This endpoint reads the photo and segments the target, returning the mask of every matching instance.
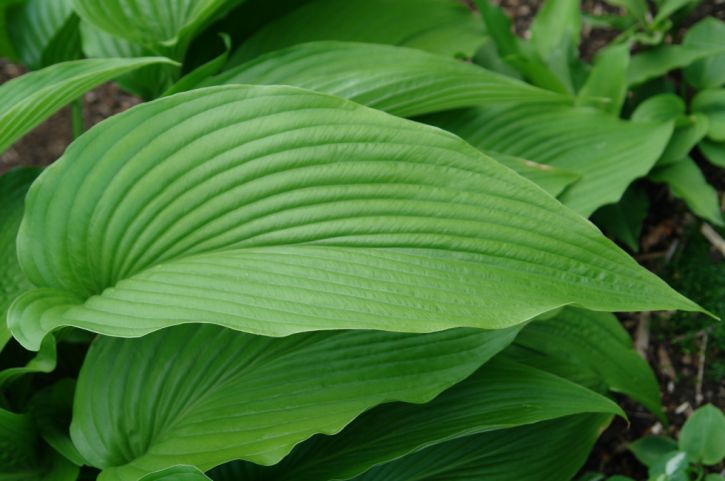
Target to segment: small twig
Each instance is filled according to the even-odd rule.
[[[702,331],[702,340],[699,353],[698,360],[697,374],[695,386],[695,399],[696,405],[700,405],[704,399],[702,392],[702,388],[704,375],[704,369],[706,357],[707,344],[709,336],[709,328]]]
[[[639,315],[639,318],[637,328],[635,335],[635,350],[647,361],[647,351],[649,346],[650,334],[650,315],[648,312],[644,312]]]
[[[703,223],[701,227],[700,231],[703,235],[711,244],[714,247],[725,257],[725,240],[720,236],[718,232],[713,229],[709,224]]]

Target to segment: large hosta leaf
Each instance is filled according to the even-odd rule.
[[[101,480],[131,480],[150,472],[184,462],[205,469],[239,457],[266,465],[278,462],[294,445],[316,433],[335,433],[369,407],[388,401],[424,402],[467,376],[512,341],[517,329],[489,331],[459,329],[423,335],[362,331],[350,331],[300,334],[280,339],[244,334],[213,326],[179,326],[133,340],[101,338],[92,345],[78,380],[71,431],[74,444],[91,464],[104,469]]]
[[[515,344],[506,352],[506,356],[550,371],[584,385],[623,393],[638,401],[660,417],[664,417],[661,408],[658,385],[653,373],[647,364],[634,350],[630,338],[615,316],[609,313],[600,313],[571,308],[566,308],[549,319],[537,320],[527,325],[518,337]]]
[[[585,461],[600,431],[609,422],[606,415],[585,414],[505,430],[489,432],[459,439],[437,445],[375,468],[353,480],[357,481],[482,481],[559,481],[571,479]]]
[[[147,45],[162,44],[171,45],[177,43],[181,38],[192,34],[222,10],[233,6],[244,0],[174,0],[159,2],[151,2],[143,0],[73,0],[75,8],[84,20],[113,35]]]
[[[12,305],[8,319],[14,334],[25,346],[36,349],[46,332],[67,324],[110,335],[139,336],[167,326],[189,322],[209,322],[257,334],[280,336],[302,331],[351,328],[427,332],[454,327],[498,328],[514,325],[555,307],[572,303],[598,310],[699,309],[627,256],[586,221],[535,186],[447,132],[402,119],[334,97],[291,87],[232,86],[198,90],[142,104],[101,124],[83,135],[31,188],[19,239],[19,257],[24,271],[40,289],[25,294]]]
[[[460,2],[453,0],[349,0],[342,2],[335,0],[317,0],[306,4],[259,30],[234,53],[230,61],[230,65],[238,65],[263,53],[276,50],[296,44],[318,40],[343,40],[407,46],[451,56],[455,54],[472,55],[485,39],[483,26],[479,19]]]
[[[32,288],[32,285],[23,273],[18,262],[16,251],[16,237],[23,213],[25,195],[32,182],[40,172],[40,169],[25,168],[9,171],[0,177],[0,272],[3,272],[0,276],[0,351],[10,338],[10,333],[5,320],[7,310],[12,301],[21,293]]]
[[[157,63],[170,62],[167,58],[155,57],[132,59],[88,59],[61,63],[24,75],[0,85],[0,153],[19,138],[62,107],[87,91],[118,76],[140,67]]]
[[[400,116],[413,116],[438,111],[475,105],[486,102],[567,103],[567,97],[540,89],[502,75],[491,72],[472,64],[410,48],[350,42],[320,41],[295,46],[267,54],[203,82],[202,86],[233,84],[276,84],[293,85],[336,95]]]
[[[536,369],[508,361],[494,359],[483,366],[469,378],[446,391],[431,402],[421,405],[398,403],[380,406],[362,415],[336,436],[318,436],[301,445],[280,463],[270,467],[245,467],[248,474],[239,476],[239,480],[322,481],[350,479],[378,465],[395,460],[418,450],[458,438],[489,431],[495,431],[570,415],[589,412],[620,413],[619,408],[613,402],[571,382]]]
[[[562,194],[561,201],[583,215],[589,215],[600,206],[616,202],[633,180],[646,174],[661,155],[670,137],[673,128],[671,123],[634,123],[620,120],[594,109],[566,107],[552,107],[511,103],[445,113],[427,117],[423,120],[456,133],[479,148],[517,156],[581,174],[581,179]]]

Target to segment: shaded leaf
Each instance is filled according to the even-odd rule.
[[[655,377],[649,366],[635,351],[630,338],[615,316],[609,313],[600,313],[565,307],[560,313],[548,319],[537,320],[527,325],[516,339],[516,343],[506,353],[516,360],[545,369],[583,385],[596,389],[598,382],[602,382],[607,389],[624,394],[639,402],[660,418],[664,419],[660,401],[659,388]]]
[[[699,113],[695,113],[690,115],[678,117],[675,126],[672,136],[666,148],[658,162],[658,166],[680,161],[688,156],[693,148],[704,138],[709,129],[709,121],[706,115]]]
[[[248,335],[213,326],[193,325],[172,328],[133,340],[102,338],[93,343],[79,376],[71,432],[74,443],[90,464],[105,469],[98,480],[132,480],[143,474],[180,463],[191,464],[204,470],[237,458],[264,464],[275,464],[298,443],[316,433],[334,434],[369,407],[388,401],[427,402],[443,390],[465,378],[512,341],[517,329],[492,331],[453,330],[423,335],[400,334],[377,331],[351,331],[301,334],[280,339]]]
[[[652,466],[665,455],[673,451],[677,451],[677,442],[671,438],[656,436],[647,436],[636,440],[627,446],[627,447],[641,463],[648,467]]]
[[[708,116],[709,126],[707,134],[709,139],[720,142],[725,140],[725,89],[714,89],[712,90],[704,90],[697,93],[691,102],[691,108],[693,112],[700,112]]]
[[[714,465],[720,463],[725,457],[725,416],[721,410],[711,404],[707,404],[695,410],[683,426],[679,438],[679,446],[681,450],[686,451],[690,459],[694,462],[700,462],[706,465]]]
[[[70,439],[69,430],[72,412],[73,396],[75,388],[75,380],[69,379],[62,379],[54,384],[39,391],[33,396],[29,407],[35,421],[36,427],[43,439],[54,449],[75,465],[80,466],[84,465],[84,460]]]
[[[717,191],[707,181],[699,168],[692,159],[688,157],[677,162],[671,163],[657,168],[649,174],[649,178],[654,181],[667,184],[673,195],[682,199],[695,214],[719,226],[724,225]]]
[[[685,77],[689,83],[699,90],[722,86],[725,82],[725,51],[717,55],[713,55],[697,61],[689,65],[684,71]],[[706,17],[688,30],[683,40],[683,46],[702,49],[722,47],[725,42],[725,23],[721,20],[711,17]]]
[[[697,144],[705,158],[714,165],[721,167],[725,167],[725,142],[713,142],[706,139]]]
[[[650,203],[645,191],[640,188],[636,184],[629,187],[617,203],[604,206],[597,210],[591,219],[607,233],[623,243],[630,249],[636,253],[639,249],[639,242],[643,222],[646,217]]]
[[[559,306],[574,303],[594,309],[628,310],[662,308],[700,309],[628,257],[586,221],[529,182],[448,133],[330,96],[286,86],[231,86],[197,90],[137,106],[87,131],[31,188],[19,239],[19,257],[24,271],[39,288],[15,301],[7,318],[14,335],[24,345],[36,350],[45,333],[66,324],[109,335],[138,336],[175,324],[204,321],[256,334],[280,336],[302,331],[351,328],[427,332],[456,327],[499,328],[514,325]]]
[[[725,46],[719,45],[715,46],[683,45],[662,45],[633,56],[629,65],[628,74],[629,86],[638,85],[665,74],[671,70],[686,67],[696,61],[710,57],[725,55]]]
[[[421,119],[459,135],[478,148],[512,155],[580,174],[580,180],[565,191],[560,197],[563,203],[583,215],[588,216],[600,206],[616,202],[632,181],[645,175],[661,155],[671,135],[672,127],[670,123],[637,123],[627,122],[593,109],[562,106],[550,107],[510,103],[444,113]]]
[[[472,57],[477,48],[485,42],[484,31],[479,19],[460,2],[452,0],[347,0],[341,3],[337,0],[317,0],[305,4],[262,28],[239,47],[230,60],[230,65],[238,65],[264,53],[301,43],[319,40],[342,40],[406,46],[451,56],[461,54],[467,57]]]
[[[73,12],[72,0],[27,0],[8,9],[6,13],[7,18],[8,32],[16,53],[23,64],[32,69],[37,69],[61,62],[78,59],[81,55],[80,48],[80,39],[78,29],[78,18]]]
[[[178,465],[163,470],[148,474],[139,479],[142,481],[211,481],[209,477],[208,477],[196,467],[185,465]]]
[[[575,384],[537,369],[506,360],[493,358],[470,377],[446,391],[427,404],[417,405],[399,403],[383,405],[366,412],[335,436],[318,436],[300,446],[279,464],[266,468],[258,468],[254,475],[240,476],[244,478],[284,481],[316,481],[350,479],[374,467],[403,457],[424,448],[481,432],[495,431],[585,412],[622,413],[613,402]]]
[[[224,45],[224,51],[220,54],[192,71],[187,74],[172,85],[169,89],[165,91],[163,95],[166,96],[192,89],[198,88],[199,84],[207,78],[220,72],[226,63],[231,49],[231,39],[228,34],[221,33],[220,37]]]
[[[5,83],[0,86],[0,152],[4,151],[15,141],[65,105],[89,90],[118,76],[137,68],[150,64],[168,62],[166,58],[140,58],[136,59],[91,59],[68,62],[54,65],[35,72],[28,73]]]

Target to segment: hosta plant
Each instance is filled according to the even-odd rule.
[[[620,197],[634,178],[647,174],[669,143],[674,126],[661,118],[619,119],[611,102],[601,102],[601,73],[592,72],[585,95],[576,96],[559,71],[530,84],[468,61],[495,36],[496,12],[476,12],[454,0],[299,1],[278,12],[259,1],[66,1],[56,17],[38,0],[0,2],[1,19],[21,18],[45,33],[34,35],[8,27],[0,46],[33,71],[0,86],[0,149],[4,150],[62,106],[110,78],[149,101],[103,121],[77,137],[47,169],[15,168],[0,176],[0,258],[3,264],[0,340],[0,479],[191,480],[480,480],[555,481],[572,479],[613,416],[627,416],[609,395],[621,392],[664,420],[656,380],[611,311],[703,310],[632,260],[583,216]],[[66,58],[49,53],[64,36],[79,40],[82,50]]]

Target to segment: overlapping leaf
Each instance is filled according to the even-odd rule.
[[[67,60],[74,60],[80,57],[80,39],[78,29],[78,18],[74,13],[71,0],[29,0],[10,7],[6,13],[6,20],[9,34],[15,50],[21,62],[29,68],[36,69]]]
[[[600,431],[609,422],[606,415],[578,415],[516,428],[470,436],[432,447],[375,468],[353,480],[358,481],[438,481],[454,479],[460,481],[511,481],[559,481],[572,478],[584,463]]]
[[[23,273],[18,262],[16,251],[16,237],[23,214],[24,201],[25,195],[32,182],[41,171],[38,169],[27,168],[11,170],[0,177],[0,271],[2,275],[0,279],[0,351],[11,337],[5,321],[7,309],[16,296],[32,287],[32,285]]]
[[[460,329],[422,335],[388,333],[377,331],[350,331],[300,334],[280,339],[244,334],[213,326],[190,325],[172,328],[135,340],[101,338],[92,345],[78,381],[71,432],[74,443],[91,464],[105,469],[101,481],[138,479],[140,475],[180,463],[192,464],[204,470],[239,457],[263,464],[275,464],[298,443],[316,433],[335,433],[366,409],[387,401],[425,402],[467,376],[513,340],[517,329],[490,331]]]
[[[242,0],[175,0],[160,2],[151,2],[140,0],[73,0],[75,8],[84,20],[113,35],[145,45],[163,44],[168,45],[176,44],[181,38],[192,34],[224,9],[230,8]]]
[[[661,155],[669,140],[672,130],[672,123],[634,123],[620,120],[590,108],[550,107],[510,103],[452,112],[425,117],[423,120],[451,131],[483,150],[489,150],[522,157],[532,161],[579,173],[582,178],[560,196],[562,202],[583,215],[589,215],[598,207],[617,201],[632,181],[646,174]]]
[[[233,84],[277,84],[292,85],[332,94],[400,116],[410,116],[491,102],[517,101],[522,103],[567,104],[567,97],[530,86],[524,83],[457,60],[409,48],[351,42],[321,41],[299,45],[270,53],[202,82],[201,86]]]
[[[378,465],[384,464],[425,448],[463,437],[489,431],[495,431],[585,412],[621,413],[613,402],[573,383],[534,368],[503,360],[492,359],[467,379],[446,391],[429,403],[422,405],[397,403],[380,406],[365,413],[335,436],[318,436],[302,445],[280,463],[267,468],[246,466],[235,470],[249,472],[239,476],[239,480],[322,481],[351,479]]]
[[[296,44],[319,40],[342,40],[408,46],[451,56],[457,54],[470,57],[484,41],[484,31],[480,20],[460,2],[453,0],[347,0],[343,3],[336,0],[317,0],[306,4],[261,29],[239,47],[230,60],[230,65],[238,65],[252,59],[261,54]]]
[[[602,386],[612,391],[623,393],[640,402],[658,416],[663,417],[656,378],[647,364],[634,350],[630,338],[617,319],[611,313],[599,313],[566,307],[555,316],[544,320],[537,320],[527,325],[506,355],[525,363],[545,369],[583,385],[595,388]]]
[[[60,63],[41,70],[23,75],[0,86],[0,153],[19,138],[66,104],[98,85],[137,68],[157,63],[171,62],[167,59],[158,57],[131,59],[91,59]]]
[[[36,350],[45,333],[66,324],[110,335],[139,336],[170,325],[191,322],[213,323],[252,333],[279,336],[303,331],[348,328],[427,332],[454,327],[499,328],[514,325],[558,306],[575,303],[595,310],[700,309],[637,264],[586,221],[532,184],[448,133],[330,96],[290,87],[232,86],[197,90],[138,106],[86,132],[31,188],[19,239],[19,257],[24,271],[39,288],[24,295],[12,305],[8,319],[14,335],[25,346]]]

